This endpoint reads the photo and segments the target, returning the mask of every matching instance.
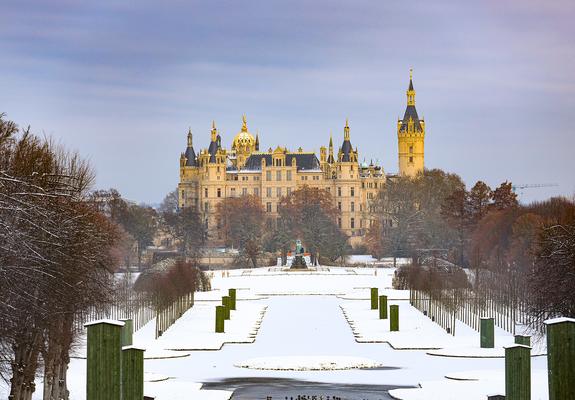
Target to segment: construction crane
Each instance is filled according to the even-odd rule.
[[[553,183],[541,183],[539,184],[522,184],[512,185],[512,189],[514,193],[517,193],[518,188],[520,191],[519,195],[520,193],[522,196],[524,188],[525,189],[538,188],[552,187],[556,187],[560,185]]]

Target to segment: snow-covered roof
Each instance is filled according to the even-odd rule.
[[[89,322],[84,324],[84,327],[86,327],[99,324],[105,324],[114,325],[122,327],[126,324],[125,323],[117,320],[107,319],[99,319],[101,320],[97,320]]]
[[[575,323],[575,319],[573,318],[563,317],[559,317],[557,318],[549,319],[543,322],[547,325],[557,324],[567,322]]]
[[[504,349],[513,348],[521,347],[523,348],[530,349],[533,347],[529,346],[520,344],[513,344],[508,346],[504,346],[503,345]]]
[[[132,345],[128,346],[124,346],[123,345],[122,350],[131,350],[131,349],[135,350],[146,351],[146,349],[145,348]]]

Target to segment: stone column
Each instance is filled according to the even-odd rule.
[[[517,344],[505,348],[505,400],[531,400],[531,347]]]
[[[144,349],[131,346],[122,347],[122,392],[123,396],[122,400],[139,400],[143,399],[144,395]]]
[[[494,319],[487,317],[482,317],[480,323],[480,348],[494,348]]]
[[[547,328],[548,377],[549,387],[549,400],[554,400],[575,399],[575,319],[571,318],[557,318],[545,321]]]
[[[235,289],[230,288],[229,290],[228,288],[228,295],[230,298],[230,309],[232,310],[236,310],[236,289],[234,288]]]
[[[378,309],[378,288],[371,288],[371,309],[374,310]]]
[[[225,317],[225,313],[224,306],[216,306],[215,330],[216,333],[224,333]]]
[[[399,331],[399,306],[397,305],[391,305],[389,306],[390,316],[390,331]]]
[[[133,323],[132,319],[122,319],[119,321],[124,322],[124,325],[122,329],[121,341],[121,345],[124,346],[131,346],[133,343]]]
[[[87,369],[86,392],[86,400],[121,400],[121,336],[124,323],[112,320],[98,320],[85,324],[87,331]]]
[[[379,297],[379,318],[382,319],[386,319],[388,318],[387,301],[387,296],[383,295]]]

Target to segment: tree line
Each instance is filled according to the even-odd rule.
[[[74,315],[80,311],[95,306],[104,306],[111,301],[114,285],[112,272],[118,263],[116,241],[120,234],[116,225],[100,213],[89,199],[89,190],[94,178],[91,168],[78,154],[68,151],[47,139],[41,139],[31,134],[29,128],[21,132],[16,124],[0,116],[0,319],[0,377],[10,383],[10,400],[29,400],[35,390],[36,373],[42,362],[44,378],[43,389],[44,399],[56,399],[67,398],[66,376],[69,360],[69,353],[74,337],[73,325]]]
[[[575,315],[575,228],[575,203],[567,198],[555,198],[526,205],[519,204],[511,182],[504,182],[494,189],[479,180],[469,191],[458,175],[435,169],[426,171],[413,179],[402,177],[389,178],[372,205],[375,221],[367,234],[366,241],[371,252],[377,255],[412,258],[414,264],[429,267],[441,261],[472,271],[472,284],[476,290],[490,289],[521,297],[529,301],[531,314],[538,320],[554,315]],[[420,268],[405,274],[412,283],[447,287],[452,284],[443,275],[440,279],[426,268]],[[460,272],[454,280],[463,285]]]
[[[30,400],[37,389],[35,381],[39,373],[43,375],[42,393],[44,399],[68,400],[67,375],[71,349],[78,335],[74,322],[79,316],[95,310],[107,311],[116,300],[116,293],[125,282],[114,279],[114,273],[122,266],[132,266],[131,254],[136,254],[137,264],[142,266],[142,253],[160,232],[166,239],[177,238],[182,253],[193,254],[204,237],[198,216],[185,210],[178,212],[168,200],[159,211],[145,205],[138,205],[125,201],[117,190],[91,191],[95,176],[91,167],[81,156],[46,138],[41,138],[32,134],[30,128],[22,129],[0,113],[0,378],[10,385],[9,400]],[[196,264],[179,260],[166,270],[141,283],[139,290],[146,292],[156,303],[168,303],[182,293],[209,287],[209,279],[196,268]]]

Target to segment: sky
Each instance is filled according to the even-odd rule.
[[[240,128],[245,113],[249,131],[260,135],[261,150],[279,145],[319,152],[333,134],[335,146],[342,144],[345,121],[349,117],[351,143],[358,148],[360,160],[379,162],[387,173],[397,172],[397,118],[404,114],[410,67],[412,67],[418,113],[426,119],[425,166],[458,173],[470,188],[479,179],[494,187],[507,179],[517,184],[558,184],[552,187],[519,190],[523,203],[556,195],[575,195],[575,27],[575,2],[568,0],[339,1],[309,0],[228,1],[70,0],[2,0],[0,19],[0,112],[23,127],[30,125],[34,133],[52,137],[89,159],[97,174],[97,188],[117,188],[127,199],[156,204],[179,183],[179,154],[185,150],[188,129],[193,130],[195,151],[208,146],[213,119],[227,148]]]

